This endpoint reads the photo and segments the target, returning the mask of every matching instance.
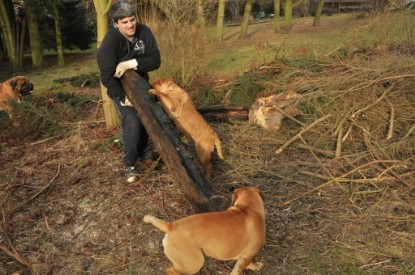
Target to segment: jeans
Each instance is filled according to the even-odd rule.
[[[148,143],[149,138],[148,134],[141,121],[139,117],[135,108],[130,106],[122,106],[118,99],[114,99],[113,101],[121,116],[122,122],[122,139],[124,155],[123,156],[123,162],[125,166],[133,166],[139,157],[143,155]]]

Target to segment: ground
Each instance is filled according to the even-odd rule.
[[[0,230],[0,274],[162,274],[169,263],[163,253],[161,242],[163,234],[153,227],[142,222],[142,217],[149,213],[167,220],[173,220],[193,213],[178,184],[160,159],[137,162],[141,179],[131,184],[125,182],[121,160],[122,151],[118,140],[119,130],[107,130],[104,123],[100,103],[86,108],[84,120],[71,121],[63,107],[54,123],[71,130],[62,135],[42,136],[22,128],[31,124],[24,120],[15,125],[2,114],[0,124],[0,204],[3,215]],[[280,131],[274,133],[250,124],[245,120],[227,120],[211,123],[222,141],[225,158],[223,162],[213,155],[213,175],[210,184],[214,193],[229,199],[233,189],[239,186],[255,186],[262,189],[265,195],[267,234],[266,244],[255,259],[264,263],[263,269],[255,274],[408,274],[415,271],[413,252],[414,228],[414,188],[405,184],[412,178],[371,184],[332,182],[325,185],[326,179],[310,178],[310,173],[320,167],[324,153],[316,156],[309,147],[289,146],[278,155],[274,152],[299,131],[298,125],[290,120],[285,121]],[[198,274],[228,274],[234,263],[207,259],[207,263]],[[332,158],[323,166],[346,174],[346,165]],[[265,31],[253,31],[250,39],[272,35],[270,22]],[[90,94],[99,96],[99,90],[78,88],[77,95]],[[60,105],[51,99],[42,103],[49,109]],[[305,25],[293,29],[293,35],[312,27]],[[412,167],[410,156],[407,162],[397,162],[396,166]],[[255,273],[247,270],[246,275]],[[187,147],[192,151],[190,142]],[[309,135],[320,135],[315,132]]]

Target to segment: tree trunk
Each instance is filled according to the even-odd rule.
[[[22,68],[23,64],[23,58],[25,42],[26,35],[26,22],[25,18],[22,18],[21,23],[21,28],[20,37],[18,38],[19,44],[19,49],[17,54],[18,60],[18,67],[21,68]],[[19,24],[16,24],[16,28],[18,28]]]
[[[11,71],[15,71],[19,69],[18,64],[18,59],[15,46],[14,45],[14,37],[12,29],[4,0],[0,0],[0,18],[1,30],[3,33],[4,38],[5,42],[5,47],[11,66]]]
[[[219,0],[218,8],[217,25],[216,29],[217,39],[221,41],[223,40],[223,32],[224,22],[225,4],[225,0]]]
[[[58,59],[58,65],[63,67],[64,63],[63,46],[61,29],[60,20],[60,16],[57,3],[56,0],[53,4],[53,10],[55,17],[54,15],[55,28],[56,40]]]
[[[206,22],[204,8],[203,0],[197,0],[196,2],[197,8],[196,6],[197,14],[197,24],[202,27],[205,27]]]
[[[108,30],[108,25],[107,14],[111,4],[113,0],[93,0],[95,8],[97,15],[97,47],[99,47],[104,37]],[[106,88],[101,84],[101,94],[103,102],[103,107],[106,124],[108,129],[114,128],[120,126],[120,119],[116,109],[112,101],[108,96]]]
[[[32,63],[32,68],[38,68],[42,67],[43,63],[43,57],[40,37],[38,23],[37,19],[35,15],[34,9],[32,5],[28,0],[25,7],[26,9],[26,15],[28,19],[28,26],[30,43]]]
[[[245,6],[244,12],[241,24],[241,28],[240,33],[238,38],[240,39],[245,37],[247,33],[247,30],[251,13],[252,6],[253,0],[247,0]]]
[[[320,23],[320,19],[321,15],[324,5],[324,0],[319,0],[317,6],[315,16],[313,23],[313,26],[318,26]]]
[[[274,0],[274,21],[273,19],[274,31],[275,33],[279,33],[280,31],[280,0]]]
[[[292,0],[286,0],[285,4],[284,15],[284,26],[287,32],[288,31],[291,29],[292,19]]]

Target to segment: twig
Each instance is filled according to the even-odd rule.
[[[355,168],[348,172],[340,176],[335,178],[331,178],[326,182],[302,194],[284,203],[284,205],[290,204],[291,203],[315,191],[319,190],[324,187],[332,183],[332,182],[336,182],[336,184],[338,180],[346,178],[349,175],[364,168],[364,167],[369,166],[373,164],[380,163],[396,163],[401,161],[389,160],[376,160],[371,162]],[[376,179],[365,179],[368,182],[378,181],[382,180],[378,178]],[[354,182],[358,181],[353,179],[352,181]],[[361,181],[364,180],[364,179],[359,180]]]
[[[336,146],[335,154],[335,158],[339,158],[341,155],[342,145],[343,129],[342,124],[338,132]]]
[[[54,137],[50,137],[45,139],[30,143],[31,146],[37,145],[42,143],[45,142],[46,142],[55,138],[57,137],[55,135]]]
[[[331,117],[331,114],[329,114],[315,121],[303,129],[292,138],[289,140],[283,145],[278,149],[275,152],[275,154],[279,154],[280,153],[287,147],[301,136],[301,135],[309,130],[319,123],[325,120],[330,117]]]
[[[286,117],[299,124],[304,127],[306,126],[305,124],[300,121],[296,119],[292,116],[290,115],[286,112],[277,106],[273,105],[273,107],[277,109],[280,112]]]
[[[386,138],[386,140],[388,140],[392,138],[393,136],[394,123],[395,111],[393,106],[389,100],[387,99],[389,98],[385,98],[386,101],[389,105],[391,110],[390,117],[388,132]]]
[[[415,123],[409,130],[406,135],[401,139],[404,140],[409,137],[409,136],[415,129]]]
[[[12,213],[22,206],[29,202],[45,191],[54,181],[56,179],[60,172],[60,165],[58,165],[58,167],[57,171],[55,175],[47,185],[38,192],[31,197],[27,200],[18,205],[11,209],[7,211],[6,210],[6,214],[8,214]]]
[[[27,260],[19,254],[11,242],[10,239],[7,234],[7,226],[6,215],[4,211],[2,211],[2,220],[0,226],[0,239],[5,240],[3,241],[7,244],[5,245],[0,245],[0,249],[1,251],[15,259],[22,264],[31,268],[33,267],[33,263]],[[9,247],[5,246],[8,245]]]
[[[361,109],[360,109],[353,113],[351,117],[354,118],[359,114],[371,108],[376,105],[386,96],[389,91],[391,91],[394,86],[395,85],[391,85],[388,89],[385,90],[381,96],[371,103],[365,107]]]
[[[308,148],[310,152],[313,156],[318,162],[325,172],[329,175],[330,175],[331,179],[344,191],[348,190],[347,189],[341,185],[337,178],[333,176],[330,172],[323,164],[313,151],[312,151],[310,147]],[[307,145],[306,141],[304,140],[302,136],[300,136],[300,138],[305,145]]]
[[[7,247],[3,245],[0,245],[0,250],[1,250],[6,254],[14,258],[19,262],[24,265],[30,267],[28,268],[32,268],[33,267],[33,263],[30,262],[24,258],[18,253],[14,247],[10,248],[12,249],[12,251]]]

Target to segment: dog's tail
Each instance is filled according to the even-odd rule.
[[[221,142],[216,132],[214,134],[214,142],[218,156],[222,161],[224,158],[222,152],[221,146]]]
[[[143,219],[144,222],[146,223],[150,223],[162,231],[166,233],[169,233],[171,229],[172,224],[169,222],[164,221],[155,217],[151,215],[145,215]]]

